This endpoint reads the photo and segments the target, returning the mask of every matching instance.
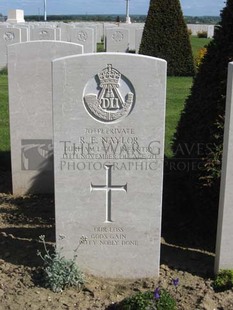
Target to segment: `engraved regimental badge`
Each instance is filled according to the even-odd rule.
[[[124,118],[129,115],[133,108],[135,100],[135,91],[133,86],[130,81],[110,64],[108,64],[106,68],[103,69],[101,73],[98,74],[93,78],[88,81],[84,90],[83,99],[84,105],[88,113],[96,120],[103,123],[115,123],[120,121]]]

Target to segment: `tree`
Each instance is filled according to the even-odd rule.
[[[183,16],[179,0],[151,0],[149,10],[144,29],[139,53],[142,54],[162,58],[168,62],[168,75],[183,76],[193,76],[195,71],[191,46],[187,29]]]
[[[175,154],[176,160],[181,159],[188,163],[194,163],[198,169],[192,169],[186,172],[185,183],[188,184],[192,192],[192,198],[199,213],[206,209],[211,214],[217,215],[218,204],[222,149],[226,92],[228,63],[233,60],[233,0],[227,0],[226,6],[221,13],[221,20],[219,25],[215,30],[215,34],[213,39],[207,47],[207,52],[204,57],[194,81],[190,96],[187,100],[178,125],[174,140],[173,150]]]

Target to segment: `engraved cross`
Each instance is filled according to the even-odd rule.
[[[111,192],[114,191],[123,191],[127,192],[127,183],[124,185],[112,185],[111,182],[112,166],[114,165],[104,165],[104,166],[106,170],[106,184],[104,185],[93,185],[91,182],[90,191],[100,190],[102,191],[106,191],[106,218],[105,223],[110,223],[112,222],[111,217]]]

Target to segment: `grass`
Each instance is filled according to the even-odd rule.
[[[104,43],[103,42],[101,43],[97,43],[97,52],[105,52]]]
[[[190,88],[192,84],[192,78],[188,77],[168,77],[167,86],[167,96],[166,119],[166,125],[165,148],[165,154],[168,158],[172,156],[171,143],[172,145],[172,138],[175,132],[178,121],[186,99],[189,94]],[[9,151],[10,149],[9,119],[8,110],[8,83],[6,74],[0,74],[0,152]],[[199,49],[210,42],[210,39],[198,38],[191,35],[191,42],[193,50],[194,56],[195,56]],[[98,47],[99,52],[104,46],[100,44]]]
[[[185,100],[189,94],[193,79],[190,77],[168,77],[167,84],[167,93],[166,114],[165,149],[165,154],[168,158],[172,156],[172,152],[171,148],[173,136],[176,130],[177,124],[179,120],[181,112],[184,106]]]
[[[0,74],[0,152],[7,151],[11,150],[10,149],[10,142],[9,123],[8,100],[8,84],[7,75],[5,74]]]
[[[190,89],[192,85],[192,81],[193,81],[191,77],[168,77],[167,84],[167,95],[166,118],[166,123],[165,146],[165,155],[170,158],[173,154],[171,149],[172,141],[173,136],[176,130],[177,124],[179,120],[181,112],[184,106],[185,100],[188,96],[190,92]],[[190,40],[192,48],[194,59],[197,55],[199,50],[209,43],[212,40],[208,38],[199,38],[195,36],[190,36]]]
[[[194,57],[196,57],[199,50],[205,46],[206,45],[208,45],[211,40],[210,38],[199,38],[196,36],[190,36],[190,40],[191,44]]]

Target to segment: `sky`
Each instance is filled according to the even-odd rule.
[[[47,0],[47,15],[60,14],[62,15],[71,14],[125,14],[126,0]],[[201,16],[205,15],[212,16],[219,16],[220,12],[225,5],[226,0],[180,0],[184,16]],[[25,15],[34,15],[43,14],[44,0],[0,0],[0,13],[7,15],[7,12],[12,9],[23,9]],[[147,14],[150,0],[130,0],[130,14]]]

